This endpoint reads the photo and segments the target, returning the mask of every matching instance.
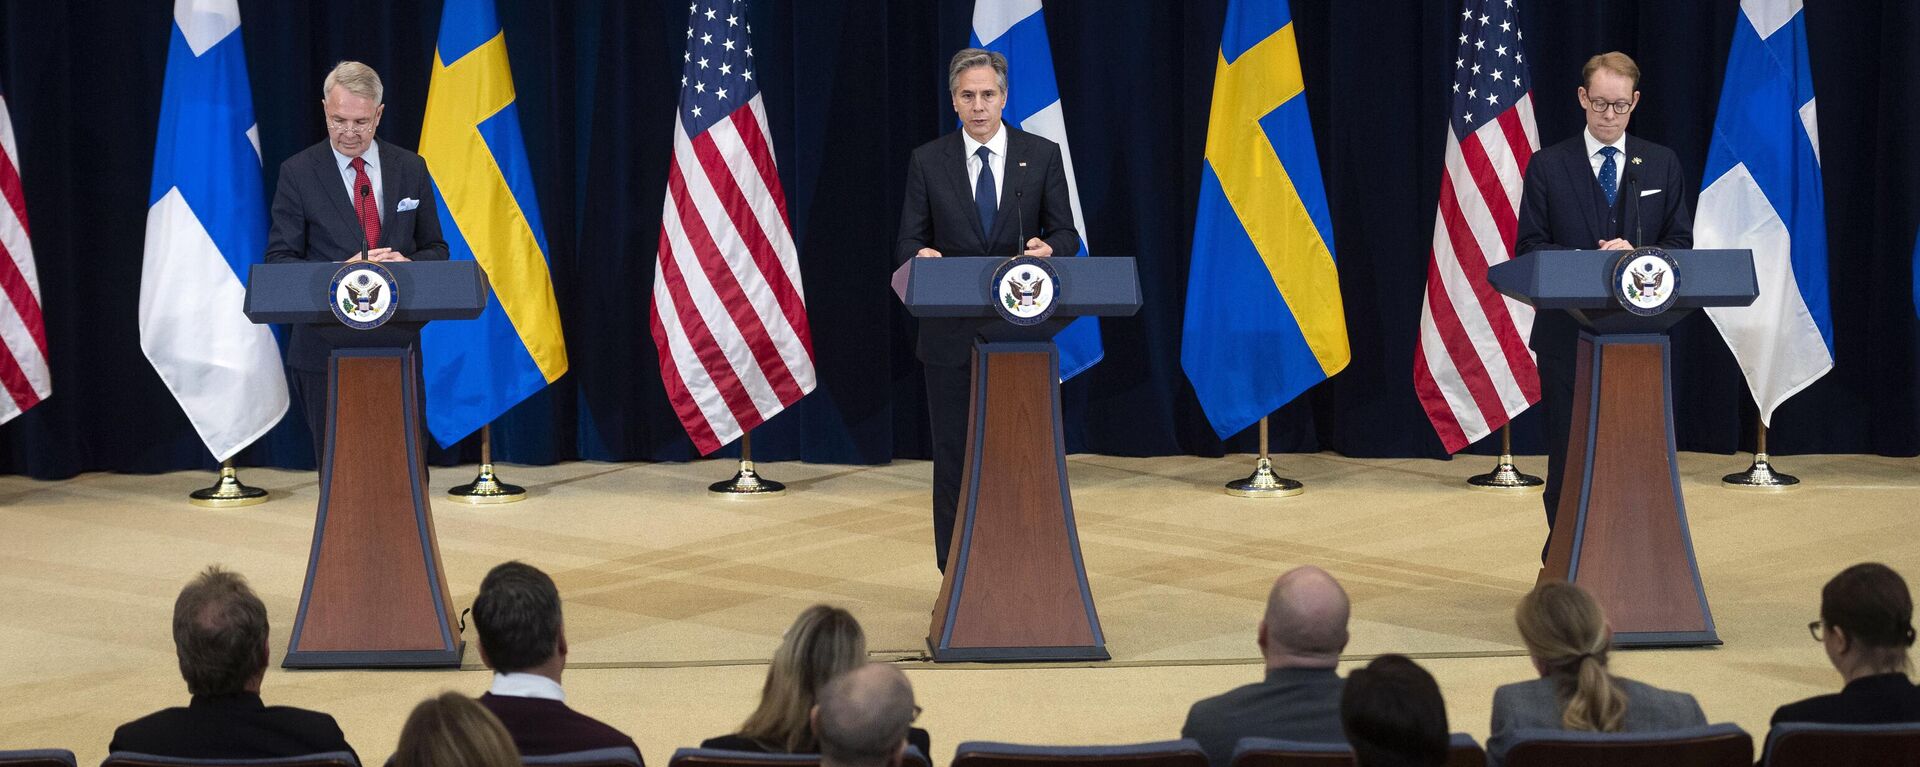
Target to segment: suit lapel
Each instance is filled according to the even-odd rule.
[[[349,233],[340,240],[349,243],[357,243],[361,241],[360,228],[347,191],[347,187],[330,146],[324,146],[312,167],[325,197],[331,201],[338,220],[344,222],[343,232]],[[339,255],[343,259],[365,246],[353,244],[347,254]]]
[[[1576,137],[1571,151],[1565,155],[1565,168],[1573,187],[1578,190],[1583,204],[1579,206],[1587,222],[1589,233],[1595,236],[1594,242],[1580,244],[1582,248],[1594,248],[1605,229],[1598,212],[1603,201],[1597,181],[1594,176],[1590,162],[1585,150],[1584,138]]]
[[[963,139],[963,129],[954,132],[945,154],[947,158],[943,163],[951,180],[951,185],[965,209],[965,215],[972,225],[971,230],[980,240],[980,252],[984,253],[985,243],[985,235],[974,198],[974,191],[968,180],[966,145]]]
[[[1003,165],[1002,177],[996,180],[1000,183],[998,212],[995,218],[995,230],[987,234],[986,244],[998,242],[1000,234],[1009,227],[1018,229],[1021,225],[1017,220],[1021,214],[1013,209],[1020,198],[1014,193],[1024,175],[1019,163],[1025,159],[1022,144],[1009,126],[1003,124],[1002,129],[1009,131],[1006,153]],[[1016,214],[1010,217],[1007,213]],[[1016,222],[1010,223],[1011,218]]]
[[[389,229],[395,218],[391,213],[396,210],[397,202],[400,198],[398,190],[405,188],[400,178],[401,171],[394,159],[397,154],[390,145],[383,148],[381,167],[381,190],[384,194],[385,200],[376,200],[377,205],[376,209],[382,221],[380,242],[375,243],[375,248],[391,244],[395,238],[390,235]]]

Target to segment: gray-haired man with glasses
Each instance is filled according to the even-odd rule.
[[[1582,83],[1575,92],[1587,126],[1577,135],[1534,153],[1526,169],[1516,234],[1516,256],[1539,250],[1607,249],[1628,250],[1643,246],[1680,249],[1692,247],[1692,214],[1687,200],[1692,187],[1684,180],[1677,157],[1670,149],[1625,133],[1640,99],[1640,69],[1625,53],[1609,52],[1592,57],[1584,66]],[[1549,463],[1543,502],[1550,532],[1561,493],[1572,407],[1578,326],[1566,312],[1543,311],[1536,314],[1530,344],[1537,357],[1548,436]]]

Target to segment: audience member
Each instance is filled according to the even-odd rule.
[[[1845,683],[1842,691],[1780,706],[1772,717],[1772,724],[1799,722],[1846,724],[1870,724],[1920,722],[1920,689],[1910,679],[1911,664],[1909,651],[1915,641],[1912,599],[1907,585],[1899,574],[1882,563],[1860,563],[1844,570],[1823,586],[1819,620],[1809,625],[1810,632],[1823,644],[1826,655]]]
[[[768,668],[760,703],[736,733],[703,740],[701,748],[771,753],[817,753],[821,749],[809,716],[819,690],[831,679],[867,662],[866,641],[860,623],[846,610],[826,605],[814,605],[803,611],[789,627]],[[924,729],[911,728],[908,741],[924,754],[931,754],[929,733]]]
[[[1384,655],[1348,675],[1340,701],[1341,720],[1346,737],[1353,750],[1359,767],[1441,767],[1448,758],[1449,730],[1444,701],[1434,678],[1423,668],[1404,655]]]
[[[1521,600],[1514,618],[1539,679],[1500,686],[1494,694],[1488,750],[1490,766],[1501,765],[1515,730],[1537,728],[1600,732],[1643,732],[1706,726],[1707,720],[1692,695],[1661,689],[1610,674],[1607,664],[1612,635],[1600,606],[1586,591],[1571,583],[1552,581],[1540,584]]]
[[[108,751],[197,759],[252,759],[307,755],[328,752],[353,752],[335,720],[327,714],[284,706],[265,706],[259,693],[269,661],[269,624],[266,608],[241,576],[217,566],[208,567],[181,590],[174,607],[172,630],[180,672],[192,697],[188,706],[164,709],[117,728]]]
[[[401,731],[395,752],[387,767],[520,767],[521,759],[508,732],[500,720],[478,703],[458,693],[449,691],[423,701],[413,709]]]
[[[1339,707],[1343,684],[1335,668],[1348,640],[1349,601],[1345,592],[1331,575],[1319,568],[1306,565],[1281,575],[1272,587],[1257,637],[1267,668],[1264,682],[1246,685],[1192,705],[1181,735],[1199,741],[1213,767],[1227,767],[1240,737],[1257,736],[1309,742],[1343,742]]]
[[[907,733],[918,712],[909,682],[900,670],[883,664],[866,664],[835,677],[822,688],[809,716],[819,740],[822,767],[900,767],[907,744]]]
[[[560,598],[552,578],[536,568],[513,560],[494,567],[483,579],[471,610],[482,662],[495,671],[489,691],[478,702],[503,724],[521,755],[535,756],[603,748],[624,747],[639,753],[633,739],[614,728],[567,707],[561,681],[568,652]]]

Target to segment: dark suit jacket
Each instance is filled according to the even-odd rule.
[[[1920,686],[1914,685],[1904,673],[1890,673],[1860,678],[1846,684],[1842,692],[1814,697],[1778,707],[1769,725],[1795,722],[1829,724],[1887,724],[1920,722]],[[1760,762],[1765,763],[1765,753]]]
[[[1625,140],[1626,156],[1620,159],[1621,175],[1615,203],[1609,206],[1592,170],[1582,132],[1533,154],[1525,174],[1522,203],[1518,215],[1515,252],[1520,256],[1537,250],[1595,249],[1600,240],[1624,238],[1638,246],[1684,249],[1692,247],[1692,214],[1687,202],[1688,189],[1676,156],[1668,148],[1628,135]],[[1562,362],[1571,371],[1579,325],[1564,311],[1538,312],[1530,344],[1545,365]]]
[[[707,739],[701,742],[699,747],[705,749],[714,749],[760,753],[786,753],[773,746],[736,733]],[[915,727],[909,729],[908,738],[909,744],[919,749],[922,755],[931,757],[930,738],[928,731]]]
[[[281,167],[271,211],[271,227],[265,262],[342,262],[365,248],[358,220],[328,141],[323,141],[288,158]],[[390,247],[414,260],[447,260],[448,252],[442,233],[431,181],[422,157],[385,141],[379,141],[381,184],[381,235],[373,248]],[[292,330],[287,364],[299,370],[324,371],[331,348],[307,326],[296,325]],[[402,212],[396,209],[402,199],[417,200],[417,207]]]
[[[1014,256],[1021,252],[1025,238],[1042,237],[1059,257],[1070,257],[1078,253],[1080,236],[1074,224],[1063,162],[1058,145],[1044,138],[1002,125],[1008,136],[999,207],[992,232],[983,232],[967,170],[963,131],[955,131],[918,147],[910,157],[895,264],[914,257],[918,249],[931,247],[945,256]],[[921,319],[917,355],[925,363],[949,366],[968,365],[977,321],[963,318]]]
[[[188,707],[167,708],[118,727],[109,746],[109,752],[127,751],[160,756],[207,759],[288,757],[340,751],[354,753],[334,719],[329,714],[282,706],[265,706],[258,694],[242,693],[216,696],[193,696]]]
[[[563,702],[539,698],[495,695],[487,692],[477,700],[502,721],[523,756],[536,756],[615,747],[631,748],[638,757],[639,749],[630,737],[608,725],[571,709]]]
[[[1497,688],[1493,699],[1490,736],[1487,742],[1488,763],[1492,767],[1501,767],[1515,732],[1521,729],[1561,729],[1565,702],[1560,698],[1557,682],[1550,678],[1538,678]],[[1708,722],[1695,698],[1689,694],[1661,689],[1625,678],[1614,677],[1628,701],[1621,732],[1649,732],[1707,726]]]
[[[1322,743],[1346,743],[1338,708],[1345,682],[1334,669],[1269,669],[1264,682],[1239,687],[1226,693],[1197,702],[1191,707],[1180,736],[1198,740],[1213,767],[1227,767],[1240,738],[1252,736]]]

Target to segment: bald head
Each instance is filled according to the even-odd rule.
[[[813,711],[814,728],[819,740],[823,766],[831,767],[885,767],[898,764],[914,714],[913,692],[905,676],[893,666],[868,663],[837,676],[822,688]]]
[[[1331,575],[1318,567],[1304,566],[1287,572],[1277,579],[1270,592],[1260,634],[1262,648],[1269,667],[1333,667],[1347,644],[1350,607],[1346,592]]]

